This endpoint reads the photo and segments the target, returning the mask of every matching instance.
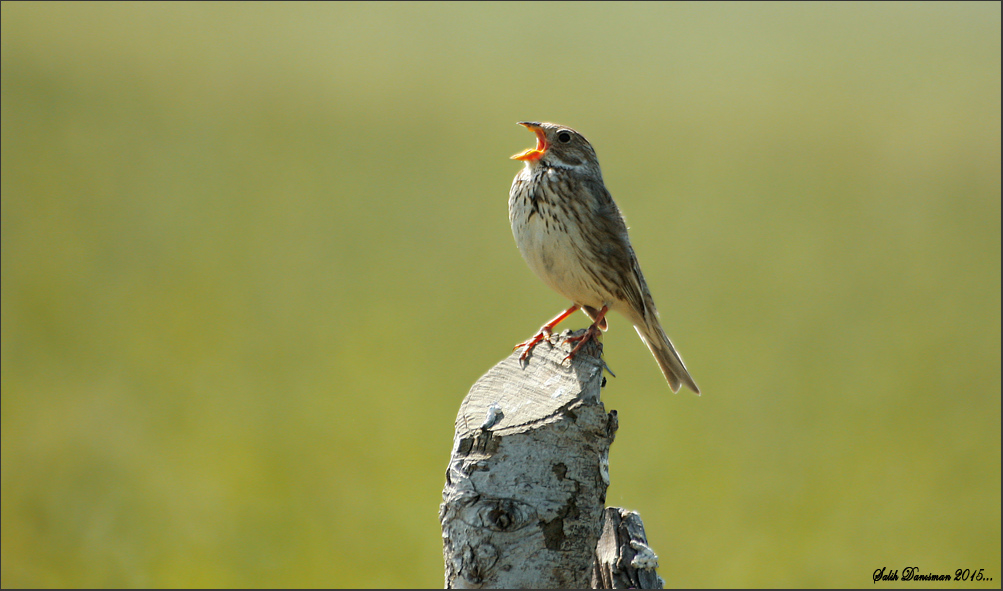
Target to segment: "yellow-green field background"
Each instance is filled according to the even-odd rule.
[[[576,127],[594,143],[666,326],[705,395],[671,394],[648,351],[622,317],[612,316],[605,357],[616,374],[602,394],[607,408],[619,410],[621,428],[612,452],[609,503],[639,510],[669,586],[868,586],[877,567],[944,573],[980,568],[1000,587],[1000,107],[1000,4],[170,4],[2,4],[2,586],[441,587],[443,558],[437,513],[458,405],[472,382],[567,303],[532,275],[514,245],[507,219],[508,187],[520,164],[507,159],[535,141],[516,121],[547,119]]]

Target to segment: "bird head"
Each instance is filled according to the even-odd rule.
[[[595,153],[591,145],[586,138],[576,131],[568,127],[546,122],[520,122],[519,124],[534,132],[537,137],[537,145],[511,157],[513,159],[525,162],[531,167],[542,165],[548,167],[579,169],[593,169],[598,172],[598,161]]]

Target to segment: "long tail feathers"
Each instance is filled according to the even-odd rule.
[[[700,391],[685,366],[682,359],[661,327],[656,322],[654,326],[635,325],[635,329],[653,355],[673,392],[677,392],[681,385],[685,385],[699,396]]]

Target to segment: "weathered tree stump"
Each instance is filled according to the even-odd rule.
[[[627,570],[634,555],[640,553],[620,533],[622,519],[613,524],[602,514],[609,480],[608,453],[618,425],[615,410],[607,414],[599,396],[604,382],[600,343],[589,343],[570,361],[564,361],[572,346],[566,342],[569,331],[537,345],[526,362],[519,362],[519,349],[476,381],[461,406],[455,424],[454,443],[440,509],[445,557],[446,588],[587,588],[596,581],[607,586],[640,579]],[[596,546],[605,527],[613,538]]]

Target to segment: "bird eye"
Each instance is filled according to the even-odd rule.
[[[563,131],[558,134],[557,138],[560,142],[564,143],[568,143],[571,139],[571,135],[568,131]]]

